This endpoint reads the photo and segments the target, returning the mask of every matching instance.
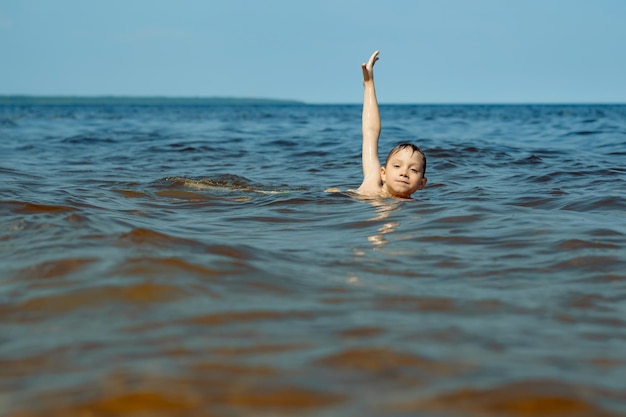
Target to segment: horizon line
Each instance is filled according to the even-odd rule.
[[[71,104],[70,101],[101,101],[93,104],[108,104],[105,102],[126,101],[118,104],[132,104],[133,99],[138,104],[156,104],[160,101],[165,102],[179,102],[179,104],[190,104],[204,102],[208,104],[228,103],[233,104],[282,104],[305,105],[360,105],[362,102],[315,102],[293,99],[261,97],[225,96],[185,96],[163,95],[130,95],[114,94],[90,95],[60,94],[56,95],[42,94],[0,94],[0,104],[32,104]],[[379,105],[626,105],[626,101],[513,101],[507,102],[485,101],[431,102],[379,102]]]

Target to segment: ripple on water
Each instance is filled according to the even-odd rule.
[[[237,365],[201,363],[188,376],[182,377],[146,373],[140,374],[119,372],[108,375],[88,391],[79,387],[66,390],[54,389],[42,395],[41,399],[48,407],[39,411],[36,404],[31,404],[27,416],[80,416],[84,415],[107,416],[142,416],[155,415],[178,416],[249,415],[301,415],[317,411],[346,401],[344,396],[306,385],[278,381],[268,382],[278,371],[273,368],[251,365]]]
[[[464,388],[411,403],[401,404],[396,407],[403,412],[431,413],[435,415],[456,416],[514,417],[531,416],[570,417],[616,417],[621,414],[614,413],[598,403],[605,401],[625,399],[623,393],[615,392],[588,387],[583,384],[577,385],[548,380],[522,380],[522,381],[486,388]]]
[[[9,307],[3,308],[2,315],[5,320],[16,321],[37,321],[58,318],[62,315],[74,313],[79,315],[90,310],[104,307],[108,309],[115,305],[119,308],[140,306],[148,304],[158,305],[190,296],[190,292],[176,285],[159,284],[146,282],[126,285],[112,285],[66,290],[61,293],[43,295],[26,296],[24,300],[12,303]]]
[[[597,242],[590,241],[581,239],[568,239],[556,245],[557,249],[569,251],[569,250],[590,249],[620,249],[621,246],[609,243]]]
[[[406,384],[410,378],[413,383],[420,384],[435,376],[445,376],[458,375],[469,371],[473,367],[466,364],[444,362],[430,359],[410,353],[384,347],[369,347],[363,348],[346,349],[338,353],[329,355],[318,360],[318,364],[338,370],[357,372],[376,375],[378,382],[396,383],[402,385]]]
[[[67,259],[60,259],[47,261],[34,265],[23,268],[14,273],[12,280],[17,281],[27,280],[34,281],[33,284],[37,282],[41,284],[46,280],[45,282],[51,283],[51,281],[46,279],[51,278],[55,278],[54,282],[63,282],[62,278],[66,278],[73,274],[81,272],[88,266],[98,261],[98,258],[69,258]]]
[[[622,212],[626,211],[626,198],[619,196],[602,196],[600,197],[588,197],[582,198],[564,205],[562,210],[567,210],[584,212],[595,211],[617,211]]]
[[[146,245],[156,247],[176,247],[199,248],[203,248],[203,245],[199,242],[193,240],[175,237],[167,234],[144,228],[135,228],[129,232],[119,235],[119,243],[122,245],[127,245],[140,247]]]
[[[140,277],[152,278],[160,276],[172,277],[189,276],[198,276],[208,278],[223,275],[225,271],[207,266],[195,264],[180,258],[157,258],[144,257],[140,258],[132,258],[126,259],[119,263],[111,272],[114,275],[128,275]]]
[[[28,202],[14,201],[4,201],[0,203],[0,204],[5,205],[10,207],[10,211],[14,213],[23,214],[44,214],[48,213],[52,214],[59,213],[63,213],[76,210],[72,207],[63,205],[55,205],[37,204]]]

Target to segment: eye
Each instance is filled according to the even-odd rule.
[[[411,169],[412,172],[417,173],[418,173],[417,169]]]

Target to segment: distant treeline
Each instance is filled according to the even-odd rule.
[[[292,100],[269,99],[263,98],[240,98],[218,97],[136,97],[114,96],[54,96],[0,95],[0,105],[136,105],[157,106],[164,105],[194,106],[215,105],[285,105],[304,104],[303,102]]]

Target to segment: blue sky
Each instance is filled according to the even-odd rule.
[[[358,103],[361,99],[360,65],[376,48],[382,51],[375,73],[380,103],[513,103],[626,102],[626,0],[171,0],[0,0],[0,94],[175,96],[205,97],[212,96],[282,98],[317,103]]]

